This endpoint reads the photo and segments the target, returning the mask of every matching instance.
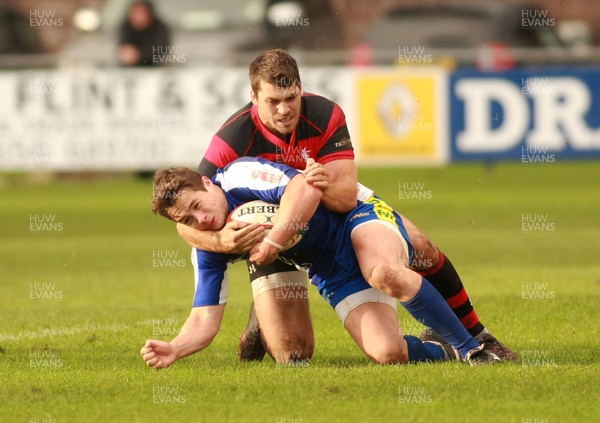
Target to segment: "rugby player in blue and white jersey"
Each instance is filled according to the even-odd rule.
[[[184,168],[174,168],[156,172],[153,211],[175,221],[200,230],[218,230],[224,226],[228,215],[235,207],[253,200],[260,200],[280,205],[277,221],[265,239],[251,250],[249,259],[258,264],[268,264],[278,259],[308,267],[311,281],[336,312],[350,335],[369,358],[378,363],[401,363],[452,359],[454,351],[472,365],[495,363],[500,359],[486,350],[463,326],[443,298],[426,279],[407,267],[413,250],[400,216],[376,196],[371,195],[348,214],[335,213],[319,205],[322,195],[321,190],[306,182],[302,172],[285,165],[258,158],[240,158],[222,169],[211,179]],[[206,348],[217,335],[227,299],[227,265],[242,256],[210,252],[194,249],[192,260],[195,268],[196,286],[192,311],[178,335],[172,341],[147,340],[140,352],[148,365],[157,368],[167,367],[177,360]],[[454,347],[445,349],[440,343],[423,342],[414,336],[401,336],[396,309],[396,298],[420,322],[433,329]],[[308,230],[299,243],[282,252],[282,246],[297,233],[298,224],[306,225]],[[271,356],[284,357],[290,351],[278,351],[276,345],[269,345]],[[263,330],[268,330],[269,316],[259,316]],[[381,302],[373,302],[373,289],[380,291]],[[292,361],[294,357],[285,357],[282,361]]]

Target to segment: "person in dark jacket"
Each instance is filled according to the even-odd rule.
[[[159,58],[168,54],[169,47],[171,40],[170,28],[157,16],[154,6],[151,1],[141,0],[135,0],[130,6],[126,18],[120,28],[118,55],[119,63],[124,66],[155,66],[163,63]]]

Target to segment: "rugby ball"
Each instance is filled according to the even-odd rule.
[[[265,236],[268,236],[268,233],[277,221],[277,213],[280,205],[268,203],[260,200],[256,200],[241,205],[237,207],[228,215],[227,222],[236,221],[248,223],[258,223],[265,227]],[[299,243],[306,231],[303,224],[297,224],[297,232],[283,247],[282,251],[289,249]]]

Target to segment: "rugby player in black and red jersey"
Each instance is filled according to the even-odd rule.
[[[214,136],[198,168],[199,173],[210,177],[219,169],[242,156],[260,157],[304,170],[309,158],[316,162],[305,169],[306,181],[321,189],[323,205],[336,212],[348,212],[355,207],[358,199],[365,200],[373,192],[358,183],[353,149],[343,112],[339,105],[324,97],[302,92],[300,76],[295,59],[283,50],[275,49],[264,52],[250,64],[251,102],[232,115]],[[262,359],[266,350],[285,351],[274,359],[279,362],[310,359],[314,349],[314,338],[309,311],[306,273],[277,261],[270,265],[261,266],[248,262],[254,300],[249,323],[241,338],[239,354],[242,360]],[[516,354],[491,335],[479,320],[458,274],[450,261],[412,222],[401,215],[415,250],[415,258],[412,268],[427,278],[446,300],[465,328],[488,350],[503,360],[516,360]],[[219,231],[197,231],[185,225],[178,224],[179,234],[190,244],[203,250],[227,253],[245,253],[264,236],[262,227],[256,224],[246,226],[239,222],[231,222]],[[365,313],[353,313],[356,321],[345,321],[343,325],[359,325],[369,330],[376,330],[378,324],[377,307],[386,308],[396,303],[381,297],[382,291],[370,289],[347,305],[350,310],[361,307]],[[435,333],[425,333],[424,337],[439,341]]]

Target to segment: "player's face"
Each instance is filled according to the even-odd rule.
[[[206,187],[206,191],[187,189],[182,190],[178,199],[170,214],[175,221],[186,225],[198,230],[219,230],[225,225],[228,212],[227,204],[224,193],[218,186],[214,185],[209,178],[203,177],[202,179]]]
[[[300,116],[302,91],[298,85],[294,84],[288,87],[277,86],[271,83],[261,81],[260,88],[257,93],[251,92],[252,103],[257,106],[259,116],[264,125],[273,133],[281,137],[285,137],[293,132],[298,124]]]

